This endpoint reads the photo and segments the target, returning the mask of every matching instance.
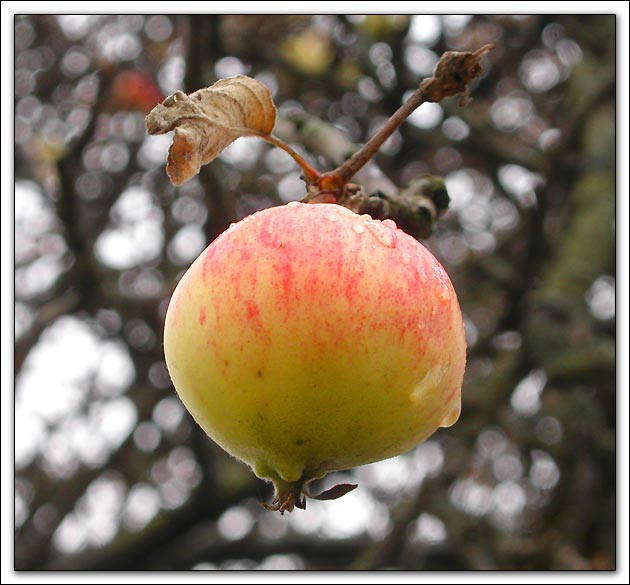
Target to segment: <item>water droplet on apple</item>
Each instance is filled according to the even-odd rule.
[[[449,411],[445,417],[440,424],[440,427],[446,428],[451,426],[455,424],[460,417],[461,409],[461,397],[458,397],[454,402]]]
[[[442,382],[446,373],[446,369],[441,366],[437,366],[430,369],[426,372],[424,376],[414,387],[409,396],[409,400],[414,403],[420,401],[428,395],[429,395],[436,390]]]
[[[301,205],[302,204],[298,201],[292,201],[288,203],[287,202],[286,207],[296,207]]]
[[[389,228],[378,221],[370,221],[365,223],[366,228],[374,237],[379,243],[387,247],[393,248],[396,247],[396,233]]]
[[[359,223],[355,223],[352,228],[355,233],[360,234],[364,232],[365,230],[365,226]]]
[[[382,221],[382,223],[383,225],[394,229],[397,229],[397,225],[396,224],[393,220],[389,219],[386,219]]]
[[[335,222],[339,220],[338,215],[337,215],[334,213],[326,213],[324,216],[324,218],[332,222]]]

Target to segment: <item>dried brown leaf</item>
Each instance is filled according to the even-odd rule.
[[[343,496],[357,488],[359,484],[337,484],[337,485],[316,495],[308,494],[312,499],[321,500],[321,501],[337,499]]]
[[[198,173],[202,165],[209,163],[237,138],[244,136],[261,135],[265,136],[271,134],[276,118],[276,109],[267,86],[249,77],[240,75],[218,81],[213,85],[190,94],[177,91],[155,107],[145,118],[148,134],[161,134],[174,130],[174,139],[169,152],[166,169],[171,182],[176,185],[180,185]]]

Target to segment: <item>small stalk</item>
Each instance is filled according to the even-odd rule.
[[[305,182],[309,185],[317,183],[320,178],[320,173],[307,162],[303,157],[293,150],[293,148],[280,139],[270,134],[260,133],[256,135],[272,144],[280,148],[292,157],[301,169],[302,169]]]

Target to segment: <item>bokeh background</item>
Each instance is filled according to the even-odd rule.
[[[613,569],[616,565],[615,198],[616,16],[198,15],[15,16],[15,569],[210,569]],[[194,179],[174,189],[163,170],[170,136],[147,137],[143,116],[169,92],[195,90],[228,75],[247,74],[270,86],[284,126],[294,124],[294,145],[321,169],[331,168],[325,148],[313,153],[301,144],[304,116],[313,116],[342,130],[353,142],[363,143],[402,102],[446,50],[474,50],[491,41],[496,44],[465,108],[452,101],[423,105],[385,145],[376,162],[399,188],[427,173],[444,176],[451,198],[450,209],[425,244],[437,255],[455,283],[465,317],[469,351],[461,419],[408,454],[336,475],[326,482],[358,481],[359,489],[334,502],[308,502],[308,509],[281,516],[262,509],[271,489],[204,436],[177,399],[164,364],[161,335],[168,299],[180,275],[203,248],[232,222],[256,210],[303,197],[299,171],[287,154],[255,139],[240,139]]]

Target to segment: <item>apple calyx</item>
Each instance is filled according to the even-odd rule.
[[[324,501],[337,499],[343,496],[357,488],[359,484],[352,484],[346,483],[338,484],[318,494],[312,494],[308,489],[308,485],[313,479],[301,479],[295,482],[274,482],[275,491],[274,498],[271,504],[262,503],[265,509],[271,511],[279,511],[282,516],[286,512],[292,512],[295,508],[306,509],[306,498]]]
[[[295,507],[302,509],[306,509],[306,499],[303,491],[305,482],[299,479],[298,481],[281,485],[274,483],[275,491],[274,498],[271,504],[262,503],[265,509],[271,511],[279,511],[282,516],[285,511],[292,512]]]

